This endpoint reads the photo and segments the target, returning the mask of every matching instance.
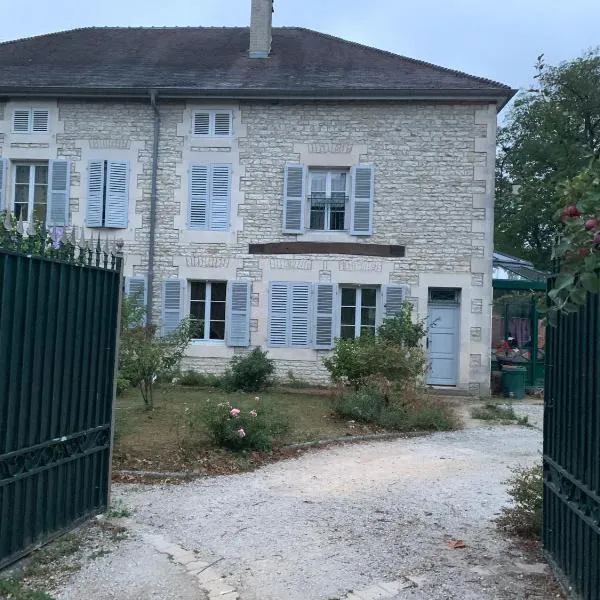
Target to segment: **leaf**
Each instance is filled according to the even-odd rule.
[[[567,313],[576,313],[578,312],[580,308],[576,304],[567,302],[562,308],[563,311]]]
[[[586,290],[581,287],[577,287],[570,295],[570,300],[574,303],[580,305],[586,304],[585,303],[587,296]]]
[[[556,279],[554,288],[559,291],[567,288],[573,285],[574,281],[574,277],[572,274],[564,273],[560,273]]]
[[[580,280],[581,284],[586,291],[592,293],[596,293],[600,292],[600,278],[594,273],[590,272],[586,272],[581,275]]]

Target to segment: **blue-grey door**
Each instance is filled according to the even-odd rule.
[[[430,367],[427,383],[433,385],[456,385],[457,380],[459,321],[459,305],[430,304],[428,308],[429,319],[428,348]]]

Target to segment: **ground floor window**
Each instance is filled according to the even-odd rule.
[[[48,191],[48,164],[16,164],[14,174],[14,209],[15,217],[25,222],[32,220],[36,222],[46,222]]]
[[[190,281],[190,301],[189,312],[192,323],[192,340],[225,340],[226,305],[227,283],[223,282]]]
[[[379,295],[379,291],[377,287],[361,287],[341,286],[340,334],[342,338],[355,338],[366,333],[374,334],[376,329],[377,307],[377,300]]]

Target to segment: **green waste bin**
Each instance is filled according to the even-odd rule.
[[[503,392],[504,397],[515,399],[523,399],[525,396],[525,381],[527,372],[527,368],[523,366],[504,365],[502,374]]]

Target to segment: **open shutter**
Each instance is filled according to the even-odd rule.
[[[201,135],[208,136],[210,132],[210,114],[207,112],[195,112],[193,116],[193,135]]]
[[[406,290],[405,286],[397,285],[389,285],[383,287],[384,297],[384,318],[391,318],[399,314],[401,310],[403,302],[405,301]]]
[[[128,162],[122,161],[109,161],[107,169],[106,192],[105,225],[108,228],[127,228],[128,222],[128,207],[129,196],[128,192],[129,178],[129,167]]]
[[[190,179],[188,228],[195,230],[203,230],[208,229],[208,193],[209,169],[208,165],[192,164],[190,170]]]
[[[290,284],[291,296],[291,323],[290,346],[295,347],[308,347],[310,338],[311,292],[311,284],[307,283],[297,283],[295,282]]]
[[[270,347],[285,347],[289,345],[288,340],[289,292],[289,284],[284,282],[271,282],[269,289],[269,311],[268,342]]]
[[[138,305],[146,307],[147,303],[147,283],[145,277],[132,277],[125,279],[125,295],[129,297],[136,297]],[[136,325],[145,325],[145,313],[141,323],[137,323]]]
[[[228,281],[227,298],[227,314],[226,319],[227,327],[226,342],[228,346],[243,347],[249,346],[250,340],[250,297],[251,283],[247,281]]]
[[[210,230],[226,231],[229,230],[230,196],[231,197],[231,165],[213,165],[211,171],[210,217]]]
[[[66,160],[50,160],[49,165],[47,224],[49,226],[64,226],[68,225],[69,206],[70,179],[70,161]]]
[[[374,192],[374,167],[367,165],[358,165],[352,169],[352,191],[351,214],[351,235],[370,235],[372,231]]]
[[[183,317],[183,311],[184,291],[185,281],[177,279],[168,279],[163,282],[162,323],[162,334],[166,335],[176,330]]]
[[[103,227],[103,207],[104,185],[104,161],[90,161],[88,168],[87,205],[86,225],[89,227]]]
[[[315,349],[328,349],[332,348],[334,335],[333,331],[334,323],[335,290],[333,284],[318,283],[314,284],[316,289],[315,330]]]
[[[215,112],[214,117],[214,136],[231,136],[232,126],[231,128],[232,117],[232,113],[229,111],[225,112]]]
[[[7,209],[6,196],[6,185],[7,177],[8,161],[4,158],[0,158],[0,211]]]
[[[29,133],[30,125],[30,114],[31,114],[29,109],[18,109],[13,112],[13,116],[12,129],[13,133]]]
[[[285,166],[284,183],[283,229],[283,233],[302,233],[304,229],[304,209],[305,187],[305,169],[303,165],[289,165]]]

